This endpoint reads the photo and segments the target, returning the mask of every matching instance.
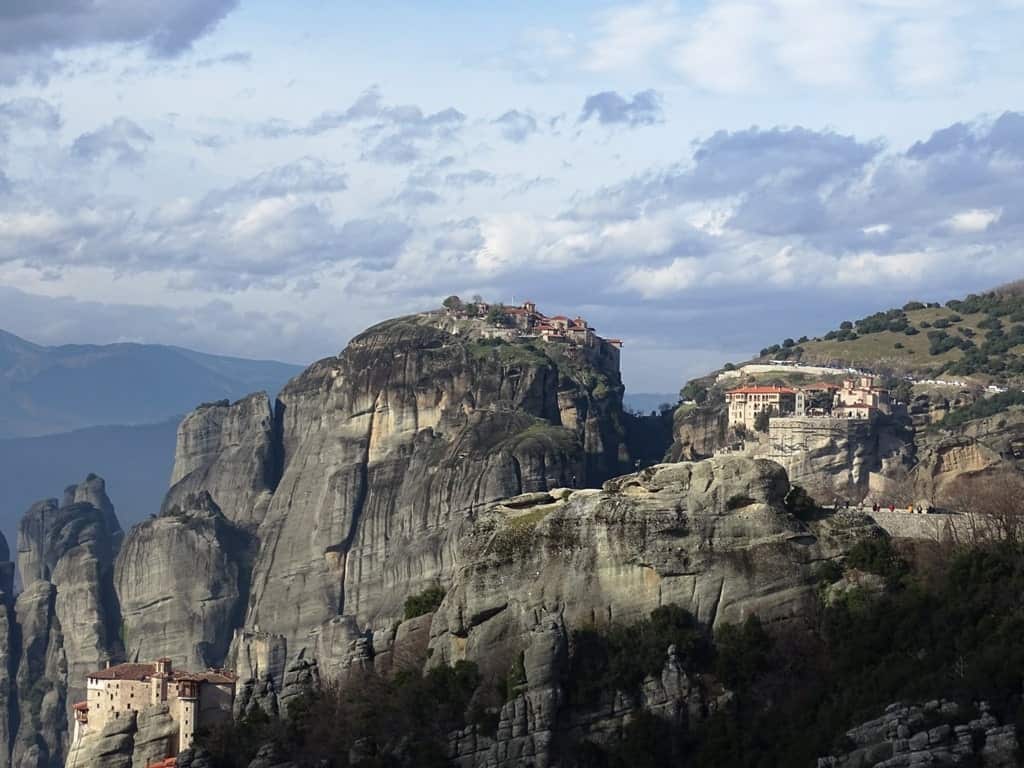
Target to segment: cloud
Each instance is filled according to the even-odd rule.
[[[62,123],[59,110],[50,103],[40,98],[32,97],[11,100],[0,103],[0,143],[6,142],[14,130],[38,130],[46,132],[54,132],[60,129]]]
[[[586,98],[579,119],[581,123],[596,118],[602,125],[612,125],[621,124],[633,127],[655,124],[663,119],[660,94],[652,89],[636,93],[630,100],[613,91],[600,92]]]
[[[578,63],[585,70],[606,74],[633,73],[644,68],[658,72],[670,67],[698,88],[715,93],[738,94],[784,83],[817,88],[839,88],[856,91],[872,85],[905,89],[947,89],[963,81],[972,58],[1000,37],[991,28],[991,11],[982,5],[971,7],[942,0],[712,0],[698,4],[664,0],[624,4],[596,15],[585,54]]]
[[[516,110],[511,110],[506,112],[501,116],[492,122],[500,128],[503,137],[508,141],[515,143],[521,143],[538,130],[538,122],[532,115]]]
[[[585,69],[596,72],[611,72],[633,68],[645,62],[650,55],[674,39],[679,18],[675,2],[653,2],[611,9],[599,15],[597,34],[589,46],[583,65]]]
[[[190,49],[194,42],[208,33],[237,6],[239,0],[106,0],[102,2],[84,2],[80,0],[16,0],[0,4],[0,54],[8,63],[0,69],[0,76],[9,81],[25,77],[44,77],[59,66],[54,58],[55,52],[108,43],[143,45],[151,56],[161,58],[174,57]]]
[[[196,198],[184,197],[167,200],[147,212],[130,199],[88,195],[52,195],[42,188],[35,197],[22,194],[0,214],[0,264],[19,264],[39,272],[86,268],[112,269],[123,275],[167,274],[176,289],[231,291],[305,277],[338,264],[373,265],[374,270],[397,259],[396,247],[407,238],[407,225],[397,219],[336,216],[331,199],[347,189],[347,176],[322,160],[307,157],[268,170]],[[82,151],[108,153],[108,145],[101,143]]]
[[[465,122],[467,117],[452,106],[433,113],[426,113],[417,105],[388,105],[384,103],[379,87],[373,86],[362,93],[358,99],[345,110],[323,112],[303,126],[296,127],[283,120],[276,119],[264,122],[256,127],[256,134],[267,138],[280,138],[290,136],[318,136],[348,125],[359,125],[362,129],[362,136],[368,147],[363,154],[363,158],[382,163],[399,165],[412,163],[421,158],[423,145],[430,141],[442,142],[454,138]]]
[[[233,139],[219,134],[209,134],[200,136],[193,137],[193,143],[197,146],[217,151],[224,148],[234,143]]]
[[[116,163],[124,165],[135,165],[141,162],[148,148],[153,142],[153,137],[132,121],[120,116],[108,124],[94,131],[82,134],[75,140],[71,147],[71,155],[77,159],[89,162],[104,159],[110,159]]]
[[[253,59],[252,53],[248,51],[236,51],[214,57],[208,57],[200,59],[194,64],[197,69],[206,69],[222,65],[247,65],[251,63]]]
[[[220,298],[201,302],[184,312],[175,307],[139,302],[117,303],[94,301],[66,296],[35,295],[0,284],[0,327],[37,343],[60,344],[73,340],[79,343],[114,343],[126,340],[126,333],[133,340],[182,346],[212,353],[239,354],[251,358],[275,359],[304,364],[336,351],[339,344],[336,325],[304,318],[294,311],[273,309],[257,311],[238,308]]]
[[[497,178],[493,173],[479,169],[474,169],[464,172],[454,173],[446,175],[445,180],[445,185],[459,189],[465,189],[471,186],[494,186]]]
[[[307,156],[298,160],[272,168],[238,183],[218,194],[211,195],[207,200],[227,200],[243,198],[265,198],[312,194],[326,194],[344,191],[348,187],[346,175],[322,159]]]
[[[974,233],[983,232],[999,220],[1002,214],[1001,209],[992,210],[974,209],[956,214],[949,218],[947,224],[952,231],[959,233]]]

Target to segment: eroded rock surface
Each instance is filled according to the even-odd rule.
[[[19,725],[12,749],[12,764],[39,768],[62,765],[72,721],[71,704],[85,698],[85,676],[122,652],[119,635],[120,614],[113,582],[113,566],[123,535],[100,478],[91,475],[84,484],[66,489],[63,504],[53,499],[34,505],[20,522],[18,547],[19,567],[25,587],[14,608],[20,636],[16,683]]]
[[[565,350],[546,352],[524,345],[489,345],[455,336],[418,316],[380,324],[354,339],[342,355],[315,364],[282,391],[278,408],[284,459],[283,473],[258,534],[261,542],[246,625],[286,637],[290,655],[318,643],[318,633],[334,631],[329,622],[342,615],[353,616],[360,629],[389,627],[401,614],[405,597],[452,578],[457,544],[477,511],[496,500],[523,492],[598,482],[615,473],[626,459],[620,422],[622,390],[617,370],[603,370]]]
[[[187,416],[179,426],[170,488],[163,505],[164,515],[177,507],[187,507],[189,498],[207,492],[227,519],[242,527],[254,529],[263,521],[279,473],[280,453],[276,438],[270,401],[265,393],[256,393],[232,404],[225,401],[203,405]]]
[[[123,620],[125,650],[129,658],[143,660],[170,657],[178,668],[204,669],[223,665],[234,631],[244,616],[255,542],[247,532],[231,523],[206,491],[177,500],[172,512],[132,527],[116,560],[115,579]]]
[[[663,465],[608,481],[602,489],[559,493],[525,506],[513,500],[484,513],[464,539],[458,556],[463,565],[432,623],[431,663],[449,663],[465,658],[477,661],[487,673],[507,666],[518,642],[531,631],[539,611],[556,609],[570,627],[636,621],[661,605],[677,604],[709,625],[740,621],[754,613],[769,621],[800,615],[815,599],[807,577],[811,564],[840,550],[822,544],[814,532],[787,512],[783,504],[789,485],[784,471],[775,463],[730,456],[701,462]]]
[[[891,704],[881,717],[851,729],[846,735],[851,748],[844,753],[818,759],[818,768],[900,768],[911,766],[985,765],[994,768],[1010,768],[1017,765],[1019,742],[1016,727],[1012,724],[1001,725],[984,701],[979,704],[977,711],[971,711],[952,701],[935,700],[922,704]]]

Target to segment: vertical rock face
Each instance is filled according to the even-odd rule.
[[[639,620],[661,605],[677,604],[709,625],[741,621],[752,613],[771,620],[800,615],[816,598],[807,578],[811,562],[834,555],[832,545],[787,512],[782,502],[789,486],[784,470],[772,462],[730,457],[694,463],[662,465],[606,482],[604,490],[581,490],[544,499],[510,500],[481,515],[458,552],[462,567],[431,625],[431,665],[468,659],[478,662],[485,675],[506,670],[517,643],[534,629],[538,613],[556,609],[569,627]]]
[[[113,566],[123,535],[101,480],[91,475],[84,484],[67,489],[62,504],[53,499],[33,505],[19,526],[19,567],[25,587],[16,604],[20,656],[16,679],[19,726],[13,745],[12,764],[20,766],[62,766],[72,714],[70,705],[85,698],[84,684],[87,673],[121,652],[119,635],[120,615],[113,585]]]
[[[451,576],[456,544],[475,512],[494,500],[526,491],[599,482],[617,471],[625,458],[621,425],[621,387],[617,371],[597,369],[581,360],[521,345],[490,346],[457,338],[421,318],[407,318],[378,325],[353,340],[342,355],[316,363],[282,390],[278,408],[284,459],[283,473],[258,534],[261,541],[246,626],[284,635],[292,652],[313,645],[320,627],[341,614],[354,616],[360,628],[383,626],[400,616],[404,598]]]
[[[241,623],[247,598],[254,543],[250,535],[227,520],[207,492],[182,498],[173,506],[174,512],[134,526],[126,538],[116,562],[115,581],[120,601],[125,647],[128,659],[150,659],[170,657],[179,668],[201,669],[222,666],[235,627]]]
[[[10,560],[9,548],[5,537],[0,533],[0,768],[7,768],[11,766],[9,749],[17,722],[17,704],[14,693],[19,634],[15,621],[13,584],[14,574],[14,564]]]
[[[223,401],[201,406],[185,418],[179,426],[171,486],[162,508],[166,513],[200,491],[207,491],[227,519],[242,527],[255,529],[263,519],[277,478],[279,457],[274,438],[275,433],[269,399],[264,392],[249,396],[233,404]]]

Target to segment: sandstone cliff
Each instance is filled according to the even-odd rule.
[[[17,701],[15,695],[15,678],[17,671],[20,632],[15,620],[13,587],[15,566],[11,561],[9,547],[4,535],[0,534],[0,768],[7,768],[12,765],[10,758],[10,749],[17,723]]]
[[[170,488],[161,510],[165,514],[201,490],[208,493],[228,520],[241,526],[255,529],[263,519],[277,480],[279,457],[270,402],[265,393],[257,393],[231,404],[226,401],[202,405],[186,417],[179,426]]]
[[[16,600],[15,613],[19,642],[12,644],[18,653],[15,689],[18,727],[11,749],[13,765],[35,768],[61,767],[67,747],[72,703],[85,699],[85,674],[122,653],[119,635],[120,614],[113,584],[113,566],[123,535],[101,479],[91,475],[83,484],[66,489],[62,503],[54,499],[38,503],[27,512],[19,528],[18,563],[25,589]]]
[[[529,636],[540,613],[554,610],[570,627],[634,621],[662,605],[677,604],[710,626],[756,614],[769,621],[799,616],[815,600],[808,573],[813,562],[841,554],[830,539],[823,546],[815,532],[787,512],[783,502],[790,485],[782,468],[770,462],[730,457],[700,462],[662,465],[606,482],[603,490],[563,491],[505,502],[482,516],[464,539],[458,556],[463,564],[431,627],[431,664],[473,659],[483,667],[507,665],[508,655],[518,653],[515,638]]]
[[[177,668],[200,669],[222,666],[235,627],[241,624],[244,614],[254,549],[254,539],[243,529],[232,525],[206,491],[178,499],[167,514],[132,527],[116,560],[115,581],[123,623],[123,639],[128,659],[147,660],[170,656]]]
[[[400,615],[405,597],[453,576],[456,545],[477,511],[493,501],[526,491],[597,483],[616,473],[627,461],[621,422],[621,386],[617,372],[552,345],[490,344],[451,335],[429,318],[417,317],[383,323],[356,337],[341,355],[315,364],[281,391],[277,410],[284,469],[259,532],[260,548],[254,569],[247,625],[284,636],[291,654],[316,643],[316,636],[339,615],[353,616],[360,628],[388,626]]]

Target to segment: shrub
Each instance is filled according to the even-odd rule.
[[[691,614],[674,604],[655,609],[648,618],[629,625],[613,625],[603,632],[592,629],[578,629],[573,632],[573,649],[570,662],[569,689],[571,700],[583,706],[597,705],[603,695],[620,691],[630,694],[635,692],[646,676],[659,674],[664,667],[668,646],[675,645],[683,666],[691,671],[706,668],[710,659],[710,648],[703,630]]]
[[[404,617],[406,620],[418,617],[436,611],[441,604],[447,592],[439,586],[432,586],[420,593],[409,597],[405,600],[404,607]]]
[[[774,407],[770,407],[761,411],[755,416],[754,425],[755,430],[766,434],[769,430],[770,420],[774,414]]]
[[[720,627],[715,634],[715,672],[718,677],[728,688],[740,691],[747,690],[767,665],[773,646],[772,638],[766,633],[757,615],[751,615],[741,624],[727,624]]]
[[[855,544],[850,550],[846,559],[846,564],[850,567],[891,579],[897,578],[905,573],[908,568],[908,564],[893,547],[891,539],[887,536],[880,536],[871,538],[863,539]]]

